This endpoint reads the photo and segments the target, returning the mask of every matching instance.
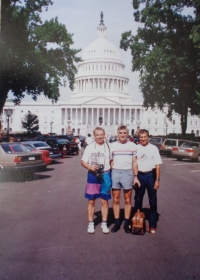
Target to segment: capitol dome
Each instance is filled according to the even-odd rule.
[[[123,103],[132,100],[128,94],[128,82],[129,80],[124,71],[125,67],[124,63],[121,59],[119,51],[116,46],[109,41],[106,36],[106,27],[103,20],[103,13],[101,12],[101,18],[99,26],[97,28],[97,37],[92,43],[88,45],[83,53],[82,57],[82,61],[78,65],[78,72],[75,78],[75,88],[73,94],[70,99],[74,103],[82,103],[83,101],[87,102],[93,98],[105,97],[112,101],[119,102]]]
[[[90,44],[85,50],[82,57],[82,60],[86,62],[87,61],[102,60],[106,59],[108,61],[118,62],[122,63],[120,55],[118,49],[110,42],[108,40],[105,33],[106,28],[104,25],[100,25],[98,28],[98,36],[93,43]]]

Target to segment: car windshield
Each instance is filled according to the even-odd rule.
[[[22,153],[30,152],[30,150],[26,148],[26,147],[22,145],[17,143],[18,144],[12,143],[8,143],[6,144],[1,144],[1,146],[6,153],[19,153],[24,152]]]
[[[200,143],[189,142],[185,142],[179,147],[183,147],[194,148],[198,148],[199,144]]]
[[[160,142],[160,139],[156,138],[151,138],[149,141],[149,142],[154,143]]]
[[[28,144],[21,144],[24,146],[29,150],[32,151],[36,149],[32,147]]]
[[[62,144],[67,144],[69,142],[67,140],[63,139],[57,139],[57,143]]]
[[[38,148],[39,147],[49,147],[48,144],[47,144],[44,142],[40,142],[38,143],[33,143],[34,146]]]

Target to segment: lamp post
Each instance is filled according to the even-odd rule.
[[[51,120],[50,125],[50,131],[52,135],[52,128],[53,122]]]
[[[166,137],[167,135],[168,123],[166,122],[165,126],[166,124]]]
[[[7,141],[9,141],[9,135],[10,125],[9,127],[10,121],[10,117],[12,113],[13,112],[9,109],[6,110],[7,122]]]

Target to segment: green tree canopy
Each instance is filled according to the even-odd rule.
[[[39,120],[37,115],[33,114],[29,111],[25,116],[23,121],[22,119],[22,128],[26,129],[28,134],[30,135],[31,134],[38,131],[39,129]]]
[[[143,27],[138,28],[136,36],[132,36],[131,32],[126,32],[122,34],[120,45],[124,50],[131,49],[132,57],[132,71],[140,71],[140,85],[144,99],[144,106],[153,108],[155,104],[161,109],[167,105],[168,107],[168,115],[169,119],[174,111],[181,115],[182,134],[185,134],[187,127],[187,120],[188,110],[193,114],[199,114],[200,110],[199,102],[200,82],[200,53],[199,44],[200,4],[198,0],[193,1],[189,0],[133,0],[133,4],[135,21],[143,23]],[[186,16],[188,8],[193,9],[194,14]]]
[[[81,60],[76,54],[81,50],[71,49],[73,43],[72,34],[69,34],[65,26],[59,23],[57,17],[48,21],[42,22],[40,15],[49,5],[53,4],[51,0],[24,0],[23,6],[19,0],[2,0],[1,44],[0,45],[0,111],[1,113],[9,91],[13,93],[15,97],[15,103],[19,104],[22,98],[27,94],[31,95],[34,100],[42,93],[52,100],[57,101],[59,97],[59,86],[66,84],[66,78],[68,79],[70,89],[73,89],[74,77],[77,70],[74,63]]]

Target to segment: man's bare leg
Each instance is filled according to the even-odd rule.
[[[88,208],[87,206],[88,214],[88,220],[89,222],[93,222],[94,218],[94,214],[95,204],[96,200],[89,200],[88,203]]]

